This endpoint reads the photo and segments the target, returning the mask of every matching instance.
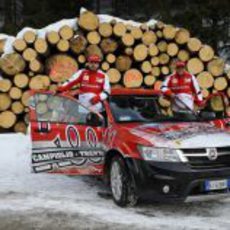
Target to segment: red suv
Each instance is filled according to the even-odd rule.
[[[37,173],[44,172],[71,175],[96,175],[103,176],[110,187],[114,201],[119,205],[135,204],[139,198],[150,198],[154,200],[184,200],[196,196],[201,196],[227,194],[230,187],[230,119],[222,117],[222,114],[215,114],[207,111],[199,114],[187,113],[175,116],[164,116],[158,102],[160,94],[151,90],[114,89],[108,100],[103,103],[104,111],[100,114],[94,112],[80,104],[74,97],[65,95],[54,95],[44,92],[33,92],[30,101],[30,118],[31,136],[33,144],[32,155],[32,164],[33,172]]]

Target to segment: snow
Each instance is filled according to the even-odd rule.
[[[42,226],[47,230],[49,225],[54,229],[59,226],[59,229],[74,229],[70,227],[78,224],[78,229],[85,229],[90,226],[92,228],[103,229],[161,229],[165,228],[172,229],[229,229],[229,225],[230,199],[217,200],[206,202],[187,203],[178,205],[174,204],[141,204],[137,207],[133,208],[120,208],[116,206],[110,198],[108,199],[101,198],[97,193],[103,189],[102,182],[96,179],[88,177],[70,177],[62,175],[34,174],[30,173],[30,151],[31,145],[29,136],[14,134],[1,134],[0,139],[1,158],[0,165],[0,229],[5,229],[6,225],[10,230],[14,230],[14,221],[24,226],[20,228],[25,230],[25,225],[30,229],[35,226]],[[20,229],[16,223],[15,229]],[[59,221],[61,218],[68,221]]]
[[[26,27],[21,30],[15,37],[6,35],[7,34],[0,34],[0,40],[6,39],[6,43],[4,47],[4,52],[1,57],[3,57],[7,54],[13,53],[13,43],[16,39],[23,38],[24,33],[27,31],[34,31],[37,35],[37,36],[41,38],[45,38],[47,33],[51,31],[59,31],[61,27],[67,25],[75,30],[77,29],[77,18],[73,18],[71,19],[64,19],[57,22],[51,24],[43,28],[39,29],[35,29],[30,27]],[[123,23],[132,25],[136,26],[140,26],[141,24],[142,23],[130,20],[124,20],[120,18],[111,16],[110,15],[100,14],[99,17],[100,22],[109,22],[114,19],[119,22],[123,22]],[[156,23],[157,21],[153,19],[152,19],[147,22],[148,25],[152,25]],[[81,9],[80,13],[82,13],[86,11],[88,9],[82,8]]]

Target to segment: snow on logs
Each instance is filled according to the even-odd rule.
[[[69,79],[74,72],[81,68],[84,68],[88,55],[93,54],[97,54],[102,58],[101,69],[108,74],[112,87],[117,88],[125,87],[130,88],[151,88],[159,90],[165,77],[173,72],[176,60],[186,61],[187,65],[187,69],[196,76],[202,91],[203,96],[206,98],[213,92],[224,92],[230,98],[230,88],[229,83],[230,75],[230,71],[225,72],[225,63],[221,58],[217,57],[212,47],[202,43],[199,39],[191,36],[189,31],[183,28],[177,28],[171,25],[167,25],[161,22],[149,23],[138,23],[119,19],[108,16],[97,15],[88,11],[84,11],[76,21],[76,25],[64,24],[56,29],[48,29],[41,37],[38,30],[29,29],[15,39],[12,43],[13,53],[4,54],[0,60],[0,66],[2,74],[2,78],[0,81],[0,127],[9,130],[17,132],[25,132],[28,119],[28,102],[30,89],[36,89],[55,90],[58,84],[62,83]],[[164,114],[171,115],[170,102],[165,98],[160,98],[159,103]],[[215,97],[210,104],[213,110],[221,112],[224,108],[219,99]],[[5,38],[0,39],[0,54],[4,53],[4,48],[7,42]],[[43,102],[38,109],[41,114],[47,109]]]

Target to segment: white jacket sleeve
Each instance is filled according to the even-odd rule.
[[[192,81],[195,92],[196,95],[198,100],[201,101],[203,100],[203,97],[200,87],[196,78],[193,74],[192,77]]]
[[[105,79],[103,88],[103,92],[100,93],[100,98],[102,101],[106,99],[107,99],[107,98],[111,92],[111,88],[108,75],[102,72],[105,76]]]
[[[63,84],[61,85],[64,86],[65,86],[71,83],[72,82],[77,80],[80,76],[84,70],[85,69],[80,69],[82,70],[79,70],[75,73]]]

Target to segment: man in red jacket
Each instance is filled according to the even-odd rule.
[[[68,81],[58,88],[58,91],[61,92],[67,91],[69,90],[76,85],[80,84],[80,88],[79,101],[87,107],[89,107],[95,111],[100,112],[101,112],[102,108],[102,104],[101,102],[107,98],[110,93],[110,85],[108,76],[106,74],[99,70],[100,57],[97,55],[90,55],[87,60],[86,69],[83,69],[76,72]]]
[[[162,91],[165,95],[173,98],[173,101],[172,108],[174,112],[183,112],[194,111],[194,103],[195,103],[199,106],[203,106],[203,99],[201,91],[198,83],[196,79],[192,74],[188,73],[185,69],[185,63],[180,61],[179,60],[176,64],[176,72],[171,75],[167,77],[163,84],[161,88]]]

